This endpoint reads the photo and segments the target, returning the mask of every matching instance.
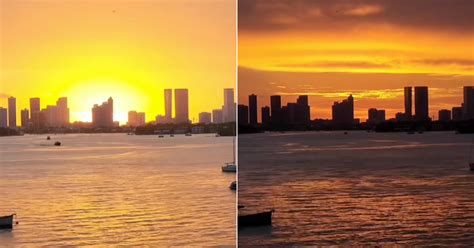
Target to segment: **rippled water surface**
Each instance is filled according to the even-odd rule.
[[[251,245],[402,245],[439,245],[449,247],[455,245],[470,247],[474,246],[474,173],[468,170],[469,151],[474,135],[457,135],[445,132],[436,132],[410,135],[391,133],[387,134],[358,132],[350,132],[347,136],[340,132],[304,132],[243,135],[239,136],[239,205],[245,205],[246,212],[275,209],[272,227],[239,229],[239,244],[243,247]]]
[[[0,155],[0,215],[17,213],[19,224],[11,231],[0,231],[0,246],[44,246],[57,247],[61,245],[116,245],[135,246],[148,245],[153,246],[182,245],[235,245],[235,193],[229,190],[228,186],[235,178],[235,174],[225,174],[220,171],[220,166],[232,159],[232,138],[207,135],[180,136],[160,138],[156,136],[130,136],[123,134],[70,134],[66,135],[52,135],[51,141],[47,141],[44,135],[27,135],[20,137],[2,137]],[[60,147],[50,146],[56,139],[64,144]]]

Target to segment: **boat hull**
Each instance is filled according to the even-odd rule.
[[[272,223],[272,215],[273,211],[268,211],[266,212],[262,212],[254,214],[244,215],[239,215],[238,218],[238,227],[240,228],[245,227],[256,226],[260,226],[271,225]]]
[[[13,223],[14,215],[11,215],[7,216],[1,216],[0,219],[0,229],[12,229],[13,227]]]

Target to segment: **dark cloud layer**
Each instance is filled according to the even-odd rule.
[[[390,0],[273,0],[239,0],[239,32],[258,31],[310,30],[349,29],[367,23],[387,24],[411,28],[435,30],[443,29],[458,32],[467,32],[472,33],[474,29],[474,0],[468,0]]]

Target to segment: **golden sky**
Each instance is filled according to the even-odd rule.
[[[147,121],[153,120],[157,114],[164,114],[163,89],[168,88],[188,88],[190,97],[190,119],[197,119],[199,112],[210,111],[223,105],[223,88],[235,88],[236,4],[233,0],[88,0],[0,0],[1,27],[0,32],[0,49],[0,106],[7,107],[7,96],[17,97],[17,122],[20,123],[20,109],[29,108],[29,97],[41,97],[41,107],[55,103],[56,99],[63,96],[68,97],[71,121],[91,121],[92,104],[105,102],[110,95],[114,98],[114,119],[126,124],[128,110],[145,111]]]
[[[311,0],[278,0],[274,1],[256,0],[240,0],[239,5],[239,102],[248,103],[247,96],[253,92],[259,96],[259,106],[268,105],[269,95],[280,94],[284,96],[284,101],[295,101],[297,94],[309,94],[312,118],[331,118],[331,103],[341,100],[352,93],[355,97],[356,118],[367,119],[367,109],[371,107],[386,109],[388,118],[394,117],[395,113],[403,111],[403,87],[423,85],[430,87],[430,115],[437,119],[437,110],[461,105],[462,99],[462,85],[474,85],[474,3],[469,0],[455,0],[448,3],[441,0],[428,0],[411,1],[403,4],[394,0],[335,0],[331,1]]]

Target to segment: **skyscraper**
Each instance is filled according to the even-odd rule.
[[[343,124],[347,125],[355,123],[354,122],[354,100],[351,94],[349,97],[341,102],[334,102],[333,106],[332,107],[332,119],[334,123],[339,124]]]
[[[405,115],[407,119],[407,120],[411,120],[412,116],[412,87],[405,87],[404,90],[404,99]]]
[[[58,99],[56,103],[57,109],[57,122],[58,126],[67,126],[69,123],[69,111],[67,97],[62,97]]]
[[[236,108],[234,100],[234,89],[230,88],[226,88],[225,90],[224,88],[224,101],[223,114],[224,122],[231,122],[235,121],[235,108]]]
[[[310,108],[309,104],[308,97],[307,95],[302,95],[298,96],[297,100],[295,120],[297,123],[301,123],[305,124],[309,123],[311,119],[310,116]]]
[[[451,111],[446,109],[443,109],[438,111],[438,120],[441,121],[450,121],[451,119]]]
[[[222,109],[216,109],[212,111],[212,123],[218,124],[223,122],[223,113]]]
[[[166,89],[164,90],[165,112],[165,120],[169,123],[173,122],[172,121],[172,90],[170,89]]]
[[[244,125],[248,125],[249,123],[249,110],[248,106],[240,104],[238,106],[238,121],[240,126],[240,124]]]
[[[40,98],[30,98],[30,121],[34,129],[38,129],[40,126]]]
[[[24,128],[28,128],[30,120],[29,122],[29,111],[28,109],[24,109],[22,110],[21,111],[21,127]]]
[[[113,100],[110,96],[107,102],[103,102],[101,105],[95,104],[93,108],[92,109],[92,125],[95,127],[108,127],[106,128],[114,127],[113,116]]]
[[[453,107],[452,110],[452,120],[455,121],[461,121],[463,118],[463,108],[461,107]]]
[[[8,98],[8,119],[9,127],[11,128],[15,128],[17,127],[16,122],[16,98],[15,98],[11,96],[11,97]]]
[[[368,118],[367,123],[372,124],[377,124],[385,121],[385,110],[379,110],[375,108],[372,108],[368,110]]]
[[[463,91],[463,119],[467,120],[474,119],[474,86],[464,86]]]
[[[270,120],[271,118],[271,123],[276,124],[280,123],[281,121],[281,96],[277,95],[274,95],[270,97],[271,113]]]
[[[262,120],[262,124],[266,125],[270,124],[271,119],[270,112],[270,107],[266,106],[265,106],[261,108],[261,114]]]
[[[2,107],[0,107],[0,128],[6,128],[7,126],[7,109]]]
[[[203,112],[199,113],[199,123],[206,124],[212,123],[211,122],[211,113],[207,112]]]
[[[424,86],[417,86],[419,87],[415,87],[415,119],[418,121],[422,121],[429,120],[429,113],[428,92],[428,87]]]
[[[257,123],[257,96],[253,94],[249,96],[249,123],[252,125],[256,125]]]
[[[189,112],[188,93],[188,89],[175,89],[175,123],[189,123]]]

